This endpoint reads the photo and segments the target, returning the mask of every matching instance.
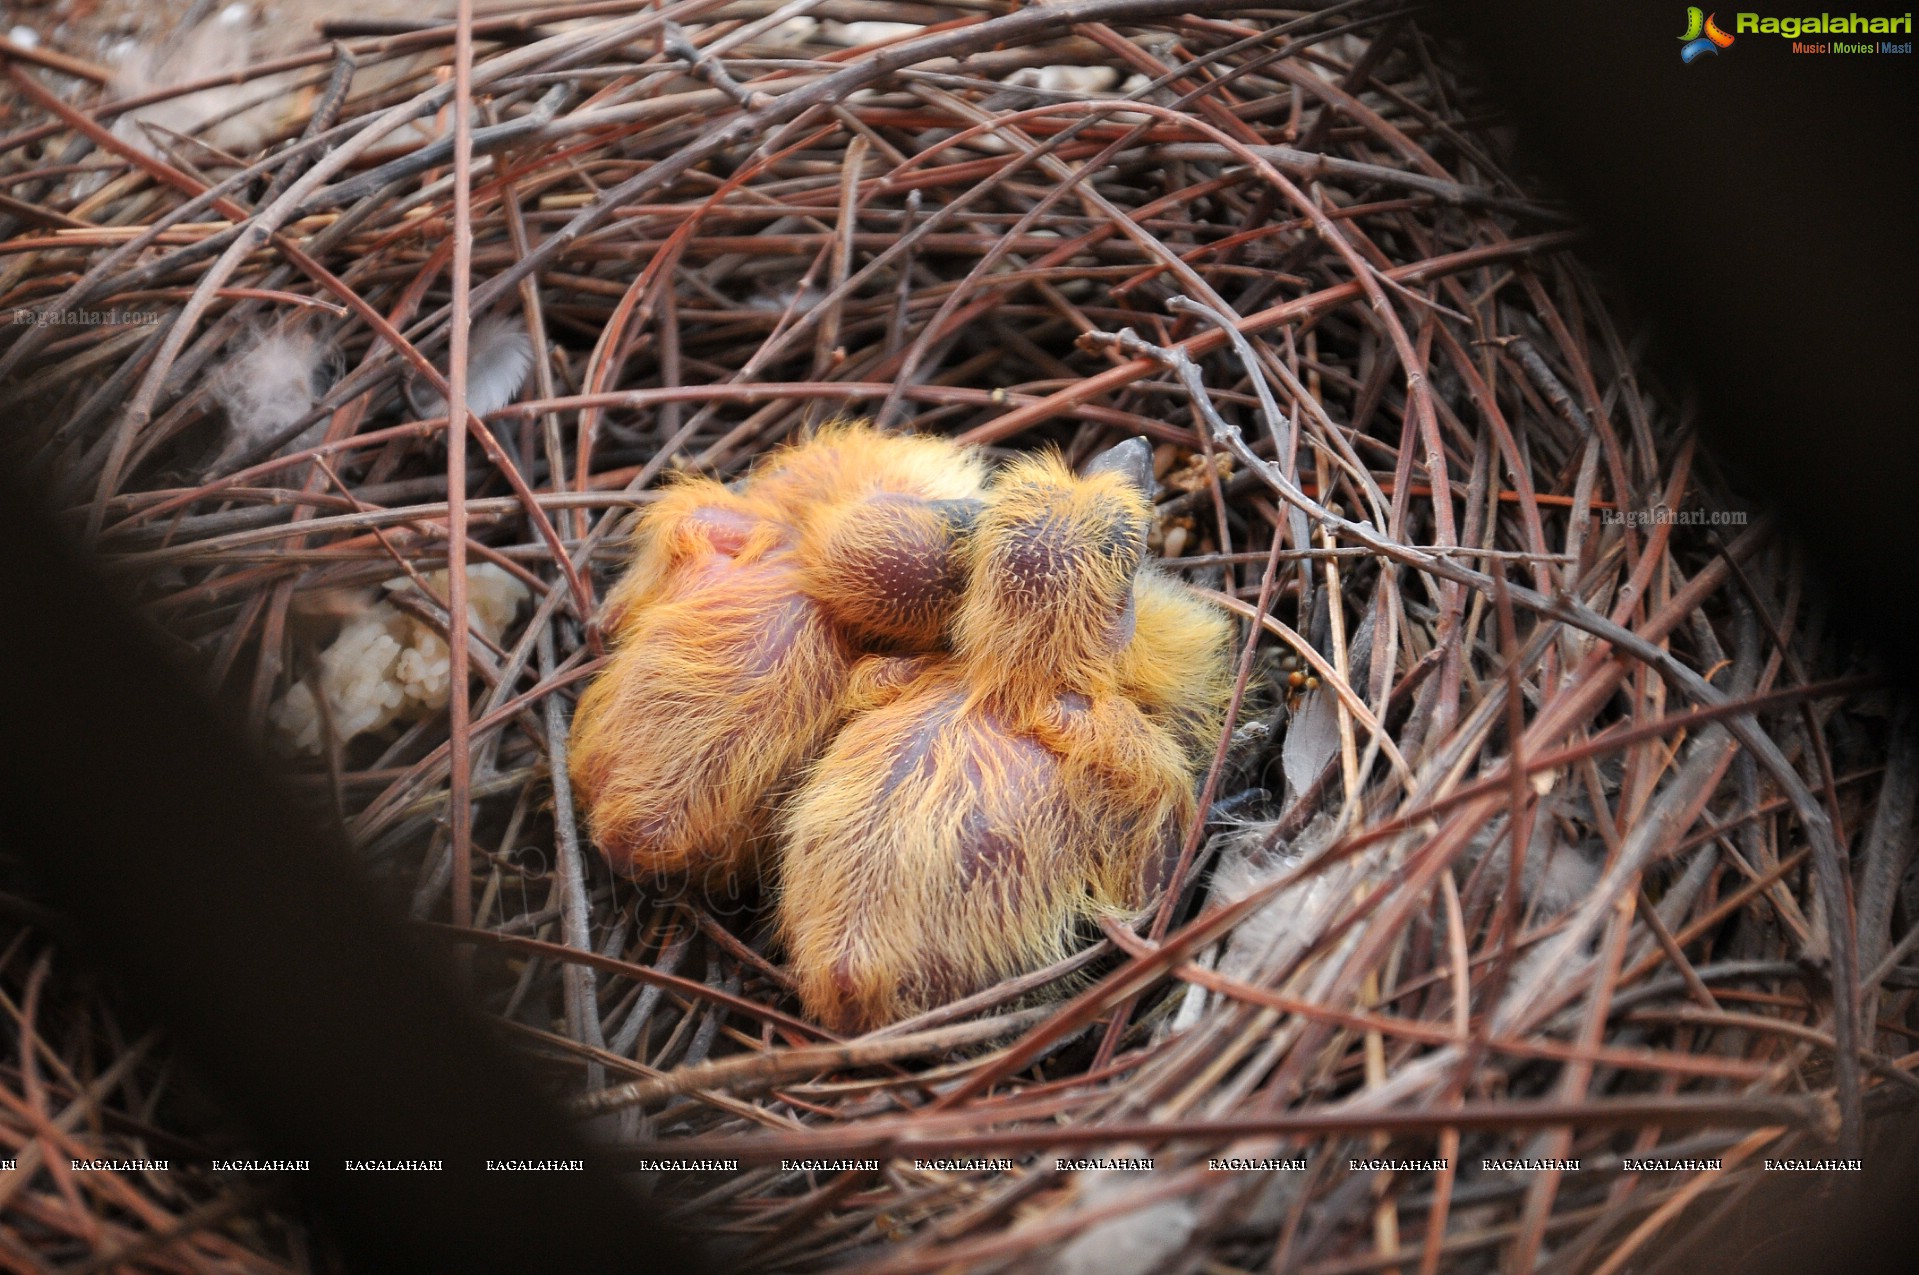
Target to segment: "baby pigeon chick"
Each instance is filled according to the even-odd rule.
[[[582,697],[575,717],[571,769],[594,838],[614,868],[633,876],[685,876],[712,887],[757,870],[776,798],[825,745],[846,714],[847,677],[862,654],[937,636],[959,596],[958,552],[985,470],[974,454],[944,440],[888,435],[858,424],[837,424],[776,455],[735,491],[708,478],[690,478],[672,487],[640,518],[631,568],[608,598],[604,622],[615,647],[607,667]]]
[[[953,625],[953,653],[867,658],[852,674],[846,699],[860,708],[813,767],[781,818],[784,843],[778,922],[806,1010],[834,1030],[860,1031],[900,1019],[1064,957],[1079,922],[1100,913],[1133,914],[1155,901],[1195,809],[1194,778],[1201,755],[1216,740],[1227,692],[1228,624],[1142,563],[1150,517],[1150,449],[1135,439],[1099,456],[1077,477],[1055,456],[1028,457],[1011,465],[989,492],[966,545],[970,579]]]

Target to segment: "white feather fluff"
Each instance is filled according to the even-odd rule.
[[[141,124],[149,123],[182,135],[199,136],[230,153],[253,153],[287,105],[268,90],[286,77],[256,78],[243,85],[223,85],[154,103],[118,117],[112,132],[151,154],[156,147]],[[186,32],[172,47],[134,44],[116,69],[111,85],[114,98],[134,97],[178,85],[239,71],[252,61],[252,42],[248,33],[232,23],[209,20]]]
[[[1225,941],[1196,956],[1197,963],[1235,980],[1263,984],[1267,973],[1291,961],[1322,933],[1351,887],[1355,867],[1347,863],[1310,877],[1278,893],[1237,924]],[[1209,907],[1230,905],[1291,872],[1325,847],[1335,822],[1322,813],[1290,845],[1267,850],[1263,846],[1273,827],[1269,821],[1248,822],[1235,831],[1221,834],[1223,845],[1210,880]],[[1205,1014],[1214,996],[1197,985],[1189,986],[1168,1030],[1175,1032],[1191,1027]]]
[[[1603,851],[1558,842],[1550,847],[1543,865],[1528,865],[1526,884],[1539,920],[1557,917],[1585,899],[1598,884],[1603,864]]]
[[[473,325],[468,343],[467,407],[471,412],[482,417],[512,402],[519,395],[533,364],[534,352],[530,338],[517,318],[503,314],[488,317]],[[422,385],[412,403],[421,418],[444,416],[447,400],[437,392]]]
[[[1595,836],[1576,841],[1567,837],[1566,826],[1579,821],[1589,808],[1582,794],[1570,797],[1556,793],[1544,796],[1534,812],[1521,880],[1523,903],[1530,908],[1534,924],[1550,921],[1582,902],[1598,883],[1605,856],[1604,847]],[[1510,839],[1503,818],[1476,837],[1470,849],[1473,858],[1490,857],[1486,867],[1496,881],[1505,881],[1510,868]]]
[[[1322,771],[1339,747],[1338,714],[1333,692],[1324,689],[1306,693],[1290,716],[1282,748],[1282,765],[1286,781],[1286,792],[1283,809],[1289,809]]]
[[[1317,937],[1346,887],[1345,873],[1338,870],[1316,874],[1282,891],[1236,926],[1219,961],[1219,970],[1230,978],[1258,982],[1261,969],[1289,961]],[[1287,847],[1268,852],[1260,850],[1271,825],[1251,824],[1237,844],[1223,853],[1212,879],[1212,901],[1216,904],[1235,902],[1291,872],[1324,848],[1334,820],[1322,813]]]
[[[227,416],[227,438],[215,466],[282,432],[311,411],[325,387],[333,351],[329,343],[306,329],[275,330],[243,343],[214,375],[210,391]],[[326,426],[323,418],[285,445],[294,451],[318,441]]]

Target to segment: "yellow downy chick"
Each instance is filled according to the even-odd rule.
[[[772,811],[799,771],[819,753],[844,717],[847,675],[864,652],[926,630],[922,615],[951,609],[960,577],[950,561],[985,473],[976,455],[944,440],[887,435],[861,425],[837,424],[772,457],[737,491],[703,477],[681,481],[650,507],[637,525],[633,563],[608,600],[604,621],[615,648],[606,669],[582,697],[575,716],[571,771],[594,838],[615,868],[630,875],[689,876],[710,887],[758,870]],[[840,561],[893,563],[890,571],[833,570]],[[893,538],[919,536],[931,526],[953,529],[900,547]]]
[[[1193,776],[1219,728],[1227,691],[1228,624],[1142,564],[1150,507],[1150,449],[1136,439],[1101,455],[1076,477],[1057,457],[1033,457],[1012,464],[988,494],[968,544],[969,584],[954,623],[954,654],[864,660],[848,683],[848,702],[860,708],[811,770],[781,819],[784,843],[779,925],[806,1009],[829,1027],[852,1032],[891,1022],[1063,957],[1080,922],[1101,913],[1132,914],[1154,902],[1195,810]]]

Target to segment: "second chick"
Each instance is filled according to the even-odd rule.
[[[966,548],[971,577],[953,629],[954,654],[868,658],[850,676],[847,701],[858,710],[811,770],[782,817],[783,853],[778,922],[807,1011],[834,1030],[857,1031],[892,1022],[1062,958],[1080,922],[1099,914],[1135,914],[1157,898],[1195,810],[1194,775],[1217,736],[1227,694],[1228,624],[1142,561],[1150,517],[1150,450],[1135,439],[1098,457],[1078,476],[1055,457],[1030,457],[1010,465],[990,492]]]

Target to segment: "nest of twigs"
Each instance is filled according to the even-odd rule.
[[[1736,1204],[1770,1157],[1840,1155],[1881,1090],[1911,1085],[1913,900],[1904,874],[1914,757],[1890,746],[1892,708],[1836,641],[1788,543],[1739,503],[1640,360],[1650,343],[1576,263],[1577,227],[1512,169],[1504,127],[1416,15],[1371,2],[1296,13],[1195,0],[560,6],[480,19],[469,73],[449,23],[363,34],[228,77],[224,113],[271,104],[241,153],[205,141],[217,119],[161,128],[71,66],[10,64],[0,305],[42,317],[0,329],[9,464],[34,467],[66,515],[261,738],[371,585],[491,562],[531,594],[493,641],[413,589],[388,596],[471,665],[470,695],[288,762],[316,805],[339,813],[371,870],[409,892],[415,916],[466,927],[481,998],[628,1167],[738,1257],[782,1268],[1093,1270],[1646,1269],[1678,1224]],[[1135,433],[1159,447],[1159,555],[1242,625],[1242,689],[1175,898],[1132,930],[1112,925],[1068,964],[858,1040],[838,1040],[801,1019],[758,900],[670,894],[613,878],[585,840],[562,789],[570,706],[603,655],[594,607],[621,564],[625,522],[678,469],[731,477],[809,425],[840,416],[1078,458]],[[7,1156],[56,1127],[73,1152],[152,1147],[168,1072],[77,990],[55,1009],[43,942],[21,938],[3,957],[24,1060],[5,1074]],[[142,1259],[187,1270],[222,1257],[274,1270],[307,1260],[192,1176],[93,1175],[118,1217],[106,1237],[80,1224],[71,1185],[26,1173],[6,1204],[14,1243],[52,1254],[182,1228]],[[448,448],[442,380],[452,326],[499,314],[525,330],[533,356],[523,391]],[[269,330],[324,351],[285,409],[253,420],[220,378]],[[739,1160],[738,1171],[642,1171],[660,1158]],[[471,233],[471,291],[452,287],[462,233]],[[1079,1163],[1150,1156],[1151,1173],[1079,1168]],[[58,1122],[83,1091],[104,1120]]]

